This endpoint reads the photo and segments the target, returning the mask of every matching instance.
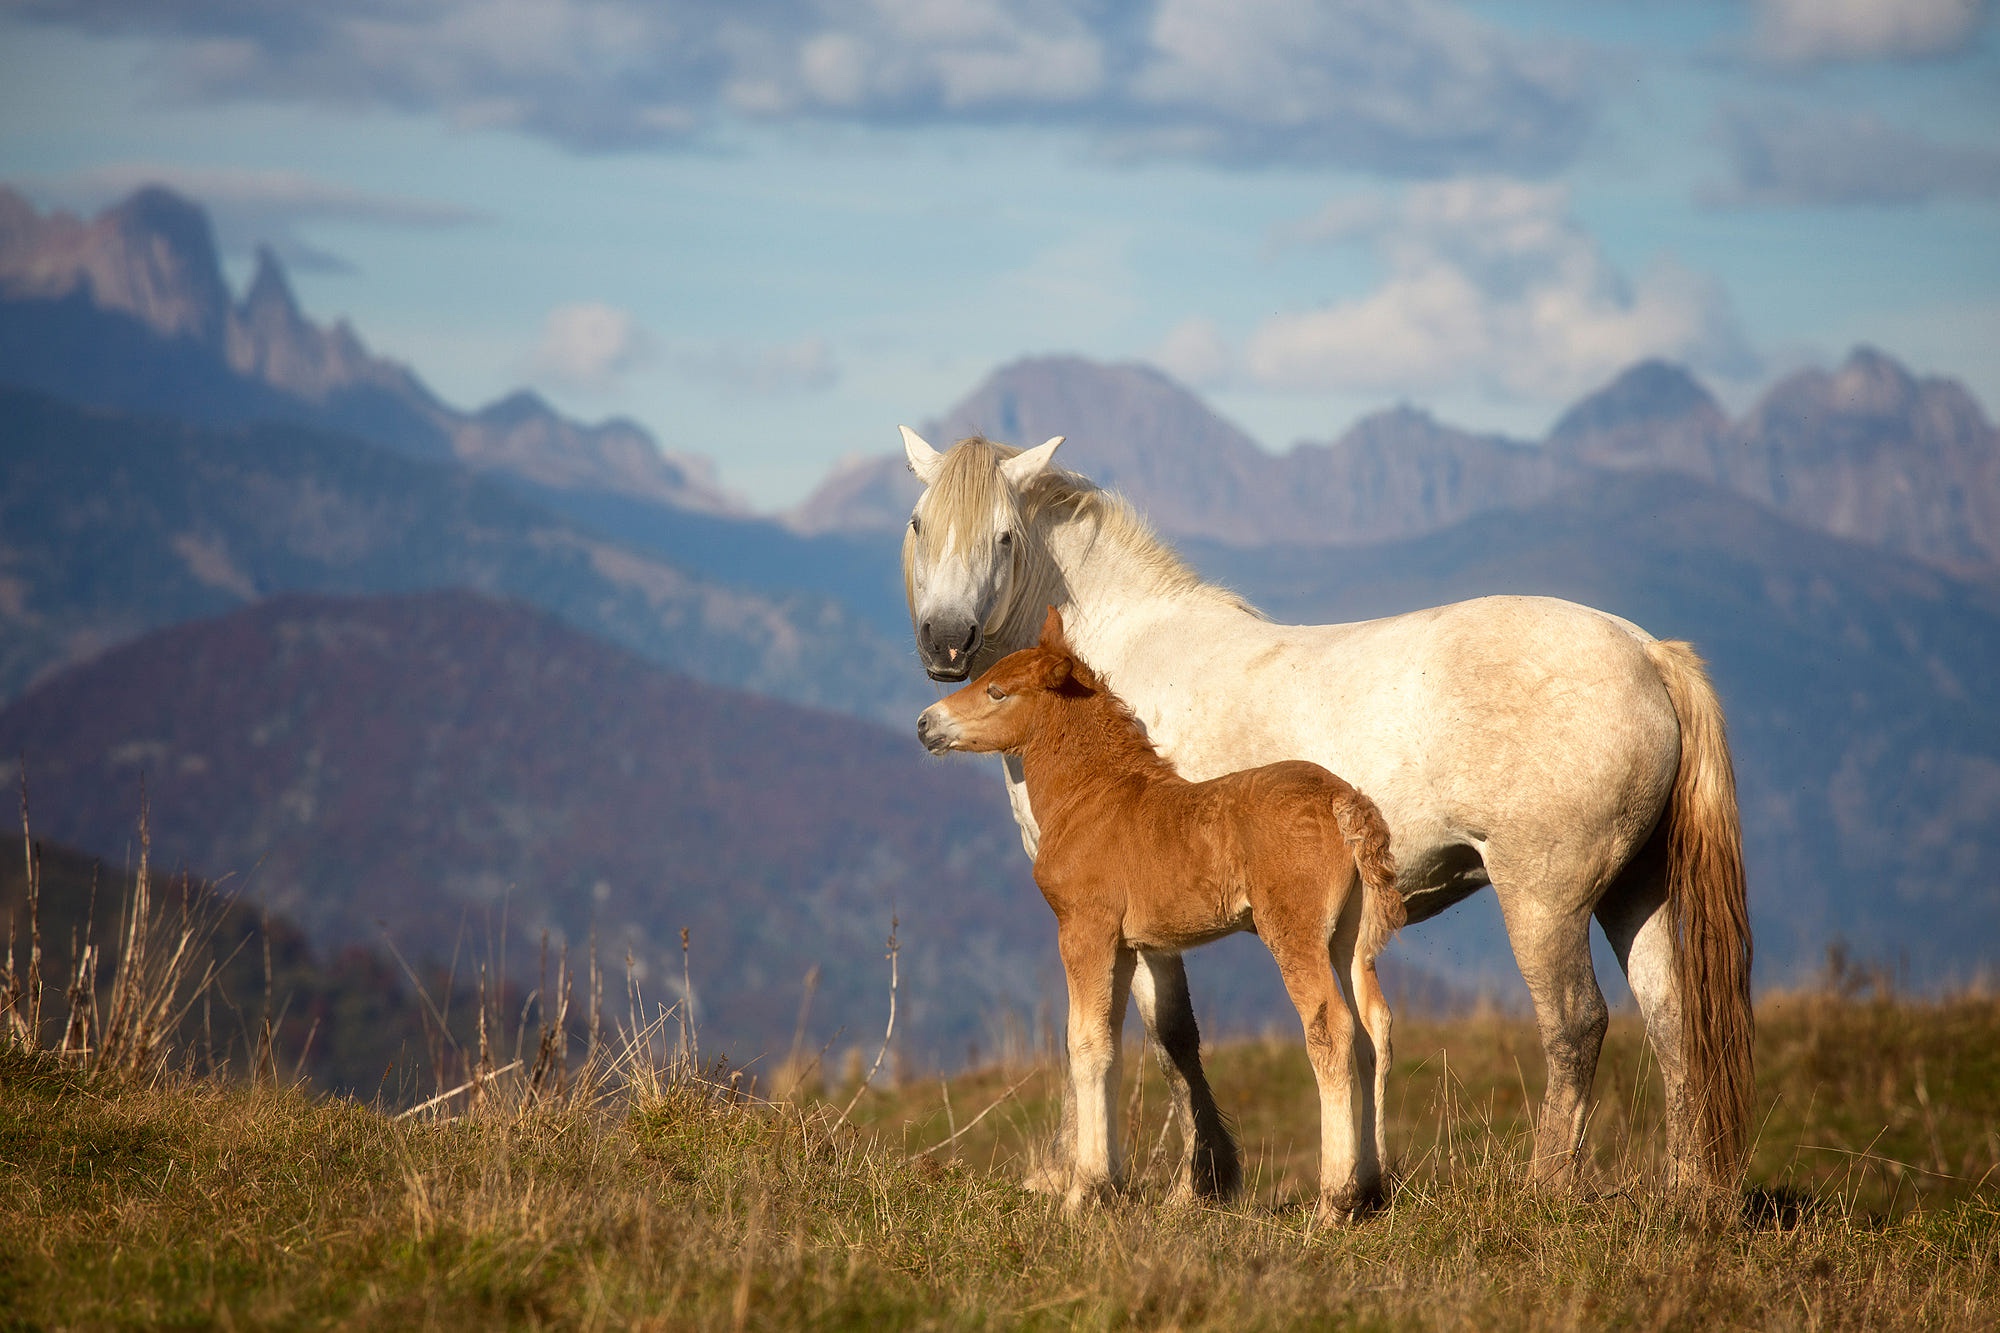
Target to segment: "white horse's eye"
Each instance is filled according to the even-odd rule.
[[[1003,547],[1007,547],[1011,546],[1013,538],[1011,531],[1004,531],[999,534],[998,542]]]
[[[912,533],[920,535],[921,529],[920,519],[914,515],[910,519],[909,525]]]
[[[989,685],[986,692],[989,698],[997,702],[1003,700],[1007,697],[1006,693],[996,686]]]

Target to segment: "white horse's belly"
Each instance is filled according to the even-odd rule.
[[[1163,753],[1192,781],[1294,757],[1318,762],[1367,793],[1383,811],[1410,893],[1421,879],[1514,867],[1539,879],[1573,880],[1588,895],[1638,848],[1663,806],[1679,758],[1678,721],[1635,627],[1587,608],[1544,598],[1489,598],[1356,625],[1292,628],[1236,617],[1232,623],[1161,625],[1132,637],[1100,670],[1143,720]]]

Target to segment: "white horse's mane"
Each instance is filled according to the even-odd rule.
[[[1095,539],[1120,551],[1131,563],[1135,581],[1169,598],[1216,598],[1233,608],[1262,619],[1262,614],[1236,593],[1201,578],[1155,530],[1130,501],[1078,474],[1051,466],[1032,479],[1019,495],[1019,512],[1029,533],[1039,536],[1053,525],[1083,521],[1095,525]],[[945,452],[928,494],[927,518],[946,551],[967,542],[990,540],[995,506],[1005,486],[999,465],[1023,452],[1015,447],[975,436],[962,439]],[[1047,603],[1065,600],[1053,594],[1059,575],[1040,540],[1017,543],[1013,556],[1020,595],[1014,598],[1005,629],[1023,629],[1031,642]],[[913,556],[912,544],[906,541],[903,564],[907,584]],[[995,639],[1005,632],[996,626]]]

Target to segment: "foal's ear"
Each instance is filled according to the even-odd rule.
[[[1047,609],[1039,640],[1039,646],[1049,650],[1071,656],[1072,651],[1067,640],[1065,627],[1060,611],[1052,603]]]

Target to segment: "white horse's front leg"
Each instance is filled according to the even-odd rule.
[[[1071,1102],[1075,1109],[1073,1153],[1065,1199],[1066,1208],[1074,1210],[1107,1196],[1120,1177],[1116,1113],[1120,1068],[1120,1037],[1136,954],[1120,946],[1115,929],[1096,922],[1081,925],[1065,921],[1060,929],[1060,945],[1069,991],[1068,1044]]]
[[[1180,954],[1149,951],[1142,953],[1133,980],[1133,996],[1154,1046],[1182,1138],[1181,1157],[1176,1169],[1172,1200],[1182,1203],[1197,1198],[1228,1198],[1240,1188],[1240,1163],[1235,1143],[1215,1102],[1201,1064],[1199,1032],[1189,996],[1185,971]]]
[[[1039,847],[1039,828],[1030,804],[1025,778],[1025,772],[1021,756],[1002,755],[1006,788],[1012,813],[1019,827],[1025,851],[1031,860],[1037,856]]]

